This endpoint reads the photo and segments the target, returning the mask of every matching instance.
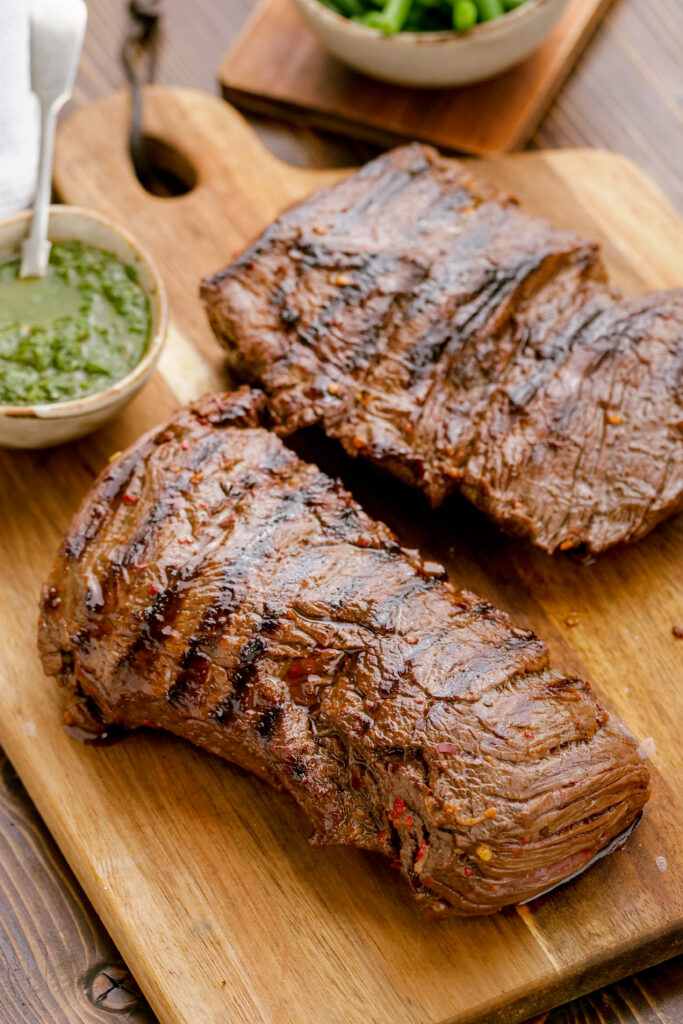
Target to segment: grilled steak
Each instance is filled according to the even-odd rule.
[[[265,403],[262,394],[244,389],[234,394],[208,396],[141,440],[102,472],[71,524],[42,597],[39,641],[45,672],[59,676],[68,691],[66,721],[97,734],[116,724],[129,728],[148,725],[169,730],[246,768],[294,797],[312,821],[314,844],[348,844],[381,853],[398,863],[416,896],[433,913],[482,914],[535,895],[574,873],[637,817],[648,797],[648,772],[630,736],[601,706],[586,683],[551,669],[543,642],[485,601],[449,583],[442,568],[401,547],[388,527],[371,520],[337,483],[299,458],[259,424]]]
[[[620,541],[636,540],[683,506],[683,290],[625,299],[607,286],[597,246],[524,213],[511,198],[472,180],[460,165],[421,145],[410,145],[380,157],[340,184],[323,190],[285,214],[233,265],[203,282],[201,291],[212,325],[238,374],[266,389],[276,430],[283,433],[318,422],[353,455],[361,454],[423,491],[434,506],[456,487],[510,533],[526,536],[547,551],[582,546],[596,553]]]

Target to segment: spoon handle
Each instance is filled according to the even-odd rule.
[[[38,276],[43,277],[47,272],[51,244],[47,239],[50,206],[53,153],[57,115],[71,94],[78,66],[87,20],[87,9],[83,0],[31,0],[30,17],[31,87],[40,104],[41,133],[38,175],[34,212],[28,236],[23,244],[20,277]]]
[[[40,120],[41,124],[38,172],[33,214],[29,234],[22,244],[22,259],[19,277],[45,276],[51,248],[51,243],[47,238],[50,203],[53,156],[57,117],[61,104],[42,101],[40,105]]]

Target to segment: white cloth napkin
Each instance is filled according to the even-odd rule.
[[[38,135],[38,113],[37,102],[30,89],[29,18],[30,0],[0,0],[0,220],[28,206],[33,199],[36,175]]]

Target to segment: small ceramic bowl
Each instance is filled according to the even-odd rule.
[[[15,448],[39,448],[63,443],[95,430],[118,413],[136,394],[152,374],[164,344],[167,324],[167,303],[165,291],[159,272],[152,260],[127,231],[101,215],[80,207],[56,205],[50,208],[48,236],[52,242],[78,241],[108,251],[136,270],[139,282],[149,298],[151,320],[149,340],[144,355],[130,373],[104,390],[75,400],[36,406],[0,405],[0,446]],[[31,212],[26,211],[0,223],[0,259],[17,254],[29,227]]]
[[[558,21],[569,0],[530,0],[499,18],[476,25],[467,32],[404,32],[389,36],[339,15],[316,0],[292,0],[304,19],[326,49],[343,63],[371,77],[399,85],[423,87],[446,87],[473,83],[498,75],[521,61],[539,45]]]

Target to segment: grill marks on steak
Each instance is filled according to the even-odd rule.
[[[417,898],[434,913],[483,914],[542,891],[579,868],[638,815],[647,797],[648,774],[633,741],[601,707],[586,684],[550,668],[546,648],[532,632],[515,628],[499,609],[448,582],[442,569],[401,548],[388,528],[369,519],[339,486],[257,425],[264,414],[264,396],[244,389],[230,396],[209,396],[139,442],[100,476],[71,525],[42,598],[39,643],[46,672],[60,676],[68,691],[67,720],[91,731],[146,725],[167,729],[241,765],[294,796],[312,821],[314,843],[345,843],[382,853],[399,863]]]
[[[380,157],[340,184],[287,211],[236,263],[203,282],[201,292],[212,325],[238,374],[265,387],[275,428],[283,434],[318,422],[353,455],[361,454],[423,490],[434,506],[457,487],[508,531],[528,537],[548,551],[582,545],[593,551],[640,537],[683,504],[683,290],[626,299],[607,286],[597,246],[523,213],[512,199],[471,179],[459,164],[414,144]]]

